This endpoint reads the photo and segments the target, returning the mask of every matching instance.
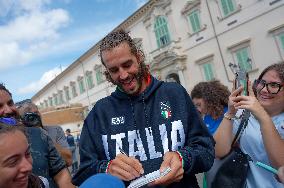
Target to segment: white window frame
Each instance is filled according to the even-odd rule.
[[[249,70],[247,70],[247,72],[251,72],[255,70],[256,68],[256,66],[254,62],[251,49],[250,40],[251,39],[248,39],[241,41],[235,44],[230,46],[229,48],[228,46],[228,49],[230,52],[233,59],[234,64],[239,65],[239,63],[237,57],[237,53],[238,51],[243,49],[246,48],[248,49],[248,58],[250,59],[251,69]]]
[[[202,23],[202,18],[201,5],[200,7],[201,1],[199,0],[195,0],[197,1],[188,1],[187,3],[182,10],[181,13],[184,17],[186,20],[189,32],[188,33],[189,37],[193,36],[193,35],[197,34],[206,29],[207,25]],[[199,13],[199,17],[200,29],[194,32],[192,26],[189,16],[193,11],[198,11]]]
[[[268,31],[268,33],[271,33],[272,34],[276,44],[278,51],[279,54],[281,58],[281,61],[284,62],[284,49],[281,43],[280,39],[280,35],[284,35],[284,24],[281,25],[276,27]]]
[[[200,17],[201,13],[201,12],[199,8],[195,8],[193,9],[188,13],[187,18],[191,28],[191,32],[192,34],[200,32],[202,29],[201,15]],[[199,28],[195,31],[194,32],[193,24],[190,19],[190,15],[193,14],[195,13],[193,12],[198,12],[196,13],[197,15],[199,24]],[[196,21],[195,19],[194,21]]]
[[[72,96],[74,98],[78,96],[77,87],[76,89],[76,84],[73,80],[71,83],[70,81],[70,84]]]
[[[86,77],[86,84],[88,89],[90,89],[94,88],[95,84],[94,83],[94,78],[92,72],[93,71],[86,71],[85,75]],[[91,82],[89,82],[90,80],[91,78]]]
[[[63,92],[64,91],[60,90],[58,92],[58,97],[59,105],[64,104],[65,100],[64,102],[64,97]]]
[[[210,55],[205,56],[195,61],[195,62],[199,67],[201,73],[204,81],[209,81],[214,80],[216,79],[216,75],[214,63],[214,54],[210,54]],[[206,78],[206,74],[205,74],[203,66],[206,64],[210,64],[212,69],[212,73],[213,75],[212,79],[207,80]]]
[[[106,79],[103,72],[103,66],[101,65],[95,65],[94,70],[95,74],[95,78],[97,85],[98,85],[104,82]],[[101,76],[100,80],[98,80],[98,78],[97,74],[100,74]]]
[[[221,0],[219,0],[217,1],[219,9],[219,10],[222,16],[220,17],[222,18],[218,17],[219,20],[222,20],[226,18],[231,16],[240,11],[242,6],[235,1],[237,0],[232,0],[233,5],[235,9],[234,11],[230,12],[229,12],[226,16],[223,10],[222,4]]]
[[[77,80],[78,84],[79,92],[81,94],[85,93],[86,90],[84,81],[84,77],[82,76],[78,76]]]
[[[69,87],[67,86],[65,86],[64,89],[64,93],[66,100],[67,101],[71,100]]]

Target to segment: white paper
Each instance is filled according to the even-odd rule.
[[[164,176],[170,172],[172,168],[168,167],[162,172],[161,172],[158,170],[148,174],[144,176],[142,176],[137,179],[133,180],[127,188],[138,188],[154,181],[159,178]]]

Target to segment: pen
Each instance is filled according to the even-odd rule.
[[[127,153],[119,146],[119,150],[121,154],[126,155],[128,157],[129,157]],[[147,177],[143,174],[141,175],[145,178]]]
[[[128,157],[129,157],[127,153],[120,147],[119,148],[120,153],[121,153],[127,156]]]

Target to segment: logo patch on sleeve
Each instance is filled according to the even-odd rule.
[[[114,125],[124,124],[125,120],[125,117],[123,116],[119,117],[115,117],[111,119],[111,124]]]
[[[168,101],[164,101],[166,102],[161,102],[160,104],[161,114],[164,119],[169,119],[172,115],[170,104]]]

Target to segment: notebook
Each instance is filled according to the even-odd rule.
[[[166,175],[172,170],[170,169],[172,168],[168,167],[162,172],[161,172],[158,170],[155,171],[148,174],[144,176],[142,176],[132,181],[131,182],[129,186],[126,188],[138,188],[154,181],[157,179]]]

